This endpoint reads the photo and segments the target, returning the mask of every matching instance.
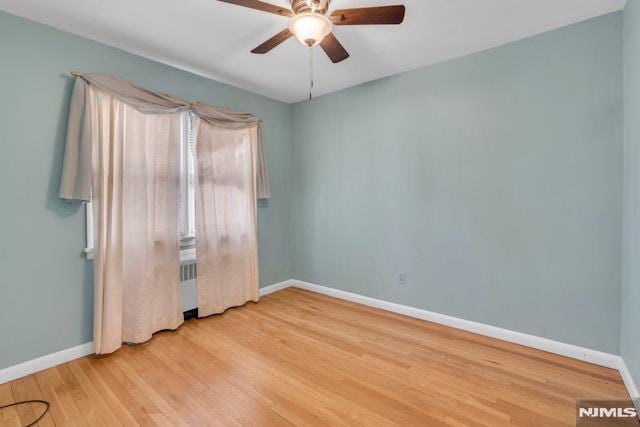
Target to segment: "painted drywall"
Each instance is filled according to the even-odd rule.
[[[624,109],[624,180],[623,239],[622,312],[620,352],[637,385],[640,386],[640,5],[638,1],[629,1],[623,13]]]
[[[113,73],[150,88],[240,111],[248,111],[263,117],[266,156],[268,161],[273,198],[259,205],[260,285],[269,285],[290,278],[290,218],[291,106],[154,62],[57,30],[0,12],[0,141],[2,148],[0,159],[0,181],[2,238],[0,246],[0,368],[84,343],[92,340],[92,297],[91,264],[80,254],[85,242],[84,210],[80,206],[65,203],[57,198],[70,93],[72,81],[68,73],[73,70]]]
[[[619,346],[621,259],[622,177],[622,17],[618,12],[470,56],[376,81],[293,106],[293,271],[296,279],[617,354]],[[397,284],[400,272],[406,273],[407,284]]]

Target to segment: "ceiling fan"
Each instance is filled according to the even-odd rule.
[[[294,35],[302,43],[311,47],[319,44],[334,64],[349,58],[349,54],[342,45],[332,33],[333,25],[360,25],[399,24],[403,22],[405,13],[405,6],[401,5],[358,8],[334,10],[329,16],[326,15],[331,0],[291,0],[291,9],[281,7],[257,0],[218,0],[220,1],[275,14],[290,18],[289,26],[251,51],[256,54],[265,54]]]

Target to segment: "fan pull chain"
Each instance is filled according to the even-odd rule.
[[[310,85],[309,90],[309,101],[311,101],[312,97],[312,93],[314,86],[314,61],[313,50],[313,46],[309,46],[309,81]]]

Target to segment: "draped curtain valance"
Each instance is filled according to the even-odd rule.
[[[230,129],[246,129],[256,127],[258,132],[257,147],[256,183],[257,197],[263,199],[270,198],[270,192],[266,162],[263,148],[261,130],[261,119],[249,113],[239,113],[223,108],[211,106],[201,102],[190,102],[174,96],[145,89],[113,75],[91,73],[77,76],[75,83],[70,107],[63,172],[59,195],[62,199],[80,201],[90,201],[93,169],[92,162],[93,156],[92,139],[94,134],[91,128],[91,104],[87,87],[90,85],[105,92],[145,114],[168,114],[185,111],[191,111],[203,121],[217,128]]]

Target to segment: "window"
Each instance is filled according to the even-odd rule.
[[[196,183],[195,168],[195,156],[197,125],[197,119],[192,113],[188,112],[181,117],[180,166],[180,182],[178,198],[180,243],[181,249],[181,262],[195,260],[195,187]],[[88,259],[93,259],[94,237],[92,202],[87,202],[86,207],[86,247],[84,251]]]
[[[180,236],[182,247],[192,247],[195,243],[195,160],[196,128],[197,125],[195,116],[190,113],[183,114],[181,138],[181,163],[180,168],[181,178],[179,200]]]

